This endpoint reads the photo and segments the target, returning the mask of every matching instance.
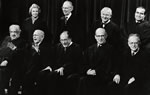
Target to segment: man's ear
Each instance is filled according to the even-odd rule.
[[[71,13],[73,11],[74,7],[72,5],[71,9]]]
[[[146,15],[147,14],[144,14],[144,18],[143,21],[145,19]]]
[[[96,39],[96,35],[94,35],[95,40]]]

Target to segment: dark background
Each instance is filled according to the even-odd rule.
[[[100,17],[100,10],[104,7],[106,6],[112,8],[113,12],[113,15],[112,20],[116,23],[121,27],[128,22],[134,20],[134,14],[136,7],[141,6],[145,7],[148,10],[146,19],[149,20],[150,20],[149,10],[150,8],[150,0],[70,0],[73,2],[74,8],[74,12],[79,18],[79,20],[82,20],[82,29],[85,35],[84,37],[85,41],[86,44],[87,42],[87,36],[90,31],[90,28],[92,24],[94,21],[99,19]],[[28,17],[29,17],[28,10],[32,3],[36,3],[41,7],[42,13],[41,12],[42,18],[44,18],[45,19],[48,27],[49,32],[51,32],[53,36],[54,35],[57,28],[57,26],[56,26],[58,18],[62,15],[61,7],[63,3],[66,0],[0,0],[0,40],[4,38],[8,33],[8,29],[9,25],[13,23],[17,23],[21,24],[24,19]]]

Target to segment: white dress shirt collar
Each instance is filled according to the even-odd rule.
[[[131,54],[132,56],[136,55],[139,51],[139,49],[135,50],[136,51],[131,50]]]
[[[68,15],[64,17],[68,19],[67,20],[71,17],[72,13],[71,13]]]

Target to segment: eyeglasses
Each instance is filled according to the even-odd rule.
[[[62,9],[70,9],[72,7],[62,7]]]
[[[68,39],[60,39],[60,41],[68,41]]]
[[[19,31],[8,31],[11,33],[19,33]]]
[[[139,42],[129,42],[129,44],[139,44]]]
[[[94,35],[97,37],[105,37],[105,35]]]

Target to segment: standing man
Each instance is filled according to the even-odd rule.
[[[140,6],[141,7],[137,7],[135,13],[134,18],[136,19],[132,22],[127,23],[126,28],[125,26],[126,39],[130,33],[136,33],[140,35],[142,44],[140,45],[148,49],[150,48],[150,31],[149,33],[150,27],[150,23],[149,22],[145,20],[146,14],[146,9],[144,7]]]
[[[101,28],[97,28],[95,32],[95,38],[97,43],[95,44],[94,44],[87,49],[84,54],[85,58],[85,65],[83,70],[83,74],[84,76],[80,78],[80,81],[78,94],[81,95],[106,95],[106,93],[109,81],[111,81],[111,75],[112,58],[113,57],[112,54],[112,46],[108,44],[106,40],[107,36],[105,29]]]
[[[81,39],[83,35],[82,32],[83,34],[82,28],[80,24],[80,18],[76,17],[78,16],[73,12],[74,7],[71,1],[66,0],[66,2],[65,0],[62,6],[62,11],[64,15],[59,19],[56,33],[56,36],[54,40],[55,40],[54,42],[55,44],[59,42],[59,35],[64,31],[69,31],[72,36],[72,38],[75,43],[82,44],[83,39],[82,41]]]

